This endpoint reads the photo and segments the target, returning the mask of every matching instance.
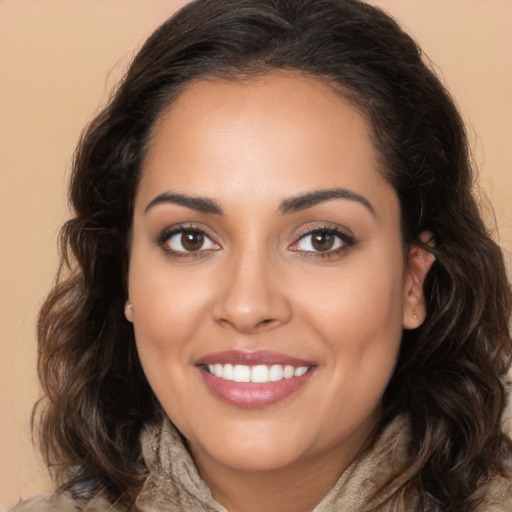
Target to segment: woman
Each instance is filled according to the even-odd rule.
[[[422,61],[418,47],[392,20],[376,8],[355,0],[202,0],[188,5],[155,32],[140,51],[110,104],[85,132],[76,155],[70,195],[76,214],[62,230],[63,265],[59,282],[42,308],[39,326],[41,379],[48,399],[38,418],[42,451],[61,486],[58,493],[23,503],[14,510],[85,510],[371,511],[507,511],[512,501],[510,470],[511,443],[499,424],[507,397],[501,380],[510,364],[511,342],[508,327],[512,303],[501,254],[488,235],[471,192],[472,177],[463,123],[447,93]]]

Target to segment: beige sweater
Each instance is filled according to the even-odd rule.
[[[227,512],[225,508],[214,500],[207,486],[201,479],[191,458],[177,433],[170,423],[166,421],[161,428],[146,429],[141,438],[144,458],[150,473],[136,501],[136,511],[141,512]],[[405,461],[408,436],[408,422],[404,417],[398,417],[385,429],[372,448],[360,459],[348,467],[338,482],[316,507],[313,512],[364,512],[380,505],[379,512],[420,512],[415,499],[404,497],[396,490],[400,484],[390,488],[387,494],[375,502],[370,503],[371,496]],[[74,500],[66,493],[32,498],[13,507],[9,512],[122,512],[99,497],[88,501]],[[484,498],[479,512],[512,512],[512,481],[502,478],[497,478],[482,486],[478,492]]]

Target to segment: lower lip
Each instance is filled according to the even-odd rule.
[[[260,408],[283,400],[302,388],[309,379],[313,372],[311,368],[304,375],[287,379],[283,379],[279,381],[263,383],[242,383],[223,379],[211,374],[203,367],[199,365],[198,369],[204,382],[209,390],[216,396],[222,400],[232,405],[245,408]]]

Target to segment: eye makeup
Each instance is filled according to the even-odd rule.
[[[298,239],[289,246],[289,250],[299,253],[309,258],[315,258],[331,260],[341,257],[342,255],[356,244],[353,236],[337,227],[325,225],[323,226],[315,226],[305,229],[299,233]]]

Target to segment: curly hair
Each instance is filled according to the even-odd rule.
[[[484,480],[508,471],[505,461],[512,453],[512,444],[501,428],[500,418],[507,401],[502,379],[509,367],[512,345],[509,330],[512,299],[501,252],[485,227],[472,191],[473,174],[464,125],[452,99],[423,59],[418,45],[384,11],[357,0],[197,0],[187,5],[155,31],[142,48],[107,106],[82,134],[75,156],[69,194],[75,216],[64,225],[60,236],[61,265],[56,283],[41,309],[38,326],[39,374],[46,396],[35,417],[43,455],[61,487],[81,496],[97,491],[128,506],[132,503],[146,475],[138,440],[142,426],[159,420],[163,413],[143,373],[136,350],[132,326],[124,317],[130,234],[134,198],[154,123],[190,82],[216,77],[236,81],[278,70],[296,71],[328,83],[369,119],[382,170],[400,198],[404,243],[417,243],[420,232],[432,232],[435,244],[424,246],[436,256],[426,280],[427,319],[419,329],[404,332],[396,369],[383,397],[383,425],[400,413],[408,414],[412,427],[409,466],[388,484],[417,490],[424,504],[448,511],[472,511],[478,506],[473,493]]]

